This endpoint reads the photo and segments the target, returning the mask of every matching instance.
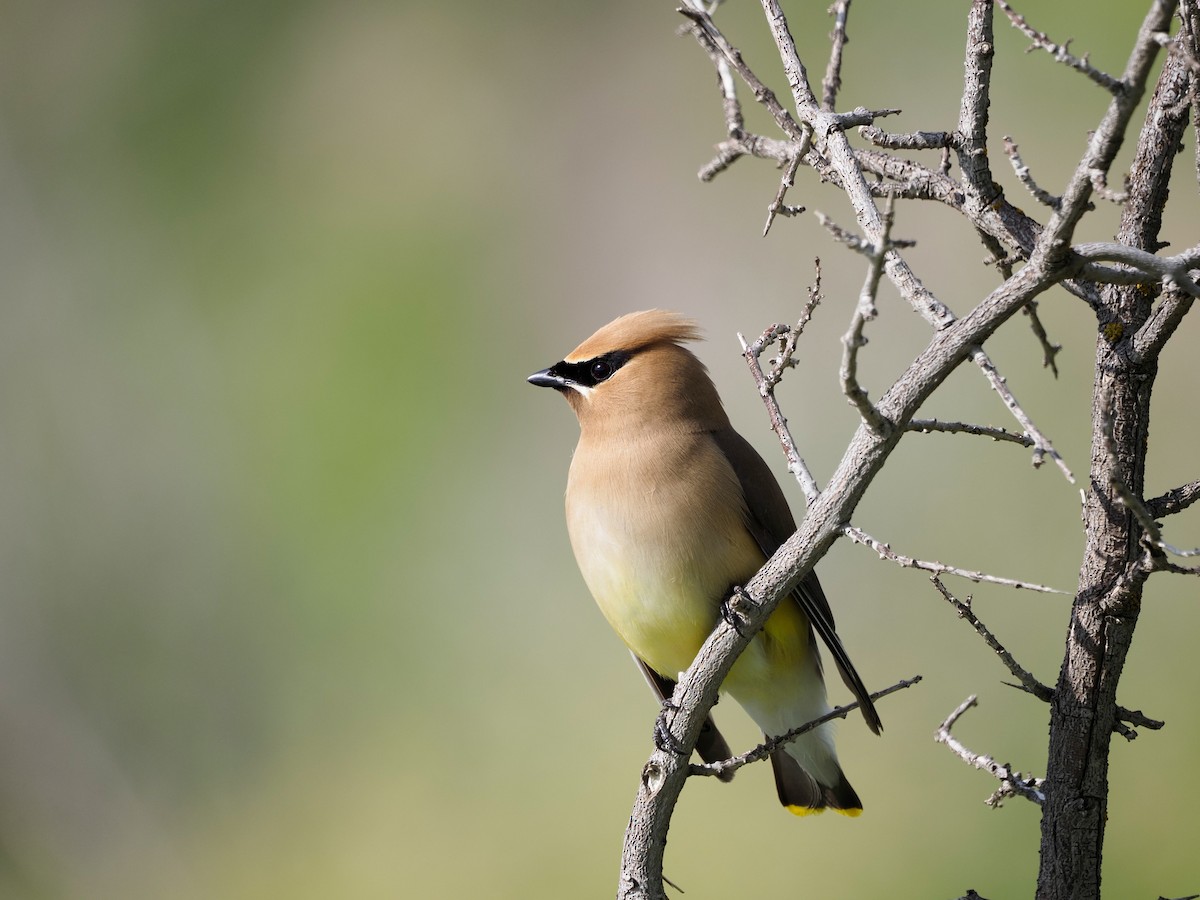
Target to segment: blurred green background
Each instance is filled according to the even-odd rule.
[[[737,425],[787,477],[733,336],[795,319],[818,254],[828,292],[780,395],[816,477],[825,482],[856,422],[838,389],[836,362],[864,267],[804,216],[758,236],[779,175],[766,163],[745,160],[707,186],[694,176],[724,132],[710,63],[677,28],[672,3],[105,2],[5,3],[0,40],[0,585],[0,896],[19,898],[611,897],[623,833],[656,706],[585,592],[566,542],[560,501],[577,426],[562,401],[523,382],[616,314],[655,305],[700,318],[711,340],[701,348]],[[840,756],[868,808],[863,818],[795,820],[778,808],[766,769],[688,786],[674,822],[667,874],[692,897],[1031,894],[1039,816],[1026,802],[985,809],[993,783],[931,742],[934,726],[970,692],[982,700],[957,729],[964,742],[1030,773],[1044,771],[1047,710],[1000,683],[1009,676],[922,577],[842,542],[820,567],[847,645],[872,687],[922,672],[925,683],[884,702],[881,740],[853,720],[841,726]],[[903,553],[1072,588],[1080,559],[1079,489],[1017,447],[961,437],[910,436],[862,505],[856,523]],[[1194,893],[1197,744],[1194,582],[1154,578],[1122,687],[1123,703],[1169,721],[1166,730],[1114,745],[1105,883],[1114,896]],[[966,4],[926,3],[855,3],[841,105],[903,106],[893,130],[954,127]],[[1059,190],[1106,102],[1098,91],[999,24],[992,135],[1012,134],[1045,188]],[[1086,474],[1093,321],[1081,304],[1058,291],[1041,305],[1064,373],[1052,379],[1021,316],[988,346],[1012,386],[1078,474]],[[961,314],[996,282],[979,245],[948,212],[902,205],[895,235],[921,239],[911,258],[929,287]],[[951,581],[1024,663],[1049,683],[1058,673],[1068,600]],[[1156,401],[1149,492],[1196,478],[1195,364],[1181,348],[1198,337],[1190,320],[1165,358]],[[1111,1],[1031,10],[1039,26],[1120,71],[1143,5]],[[926,327],[885,287],[861,362],[863,383],[878,397],[927,337]],[[1015,427],[976,371],[952,377],[927,414]],[[720,20],[764,77],[784,86],[756,4],[729,3]],[[1167,226],[1177,248],[1197,241],[1191,138]],[[815,75],[825,68],[826,4],[790,4],[792,22]],[[790,198],[851,224],[845,201],[804,171]],[[737,745],[758,740],[742,713],[726,703],[717,716]],[[1200,516],[1170,522],[1175,544],[1200,543]],[[1118,212],[1108,206],[1080,236],[1109,238]],[[1000,157],[995,169],[1014,197],[1021,191]]]

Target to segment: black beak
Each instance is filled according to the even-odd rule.
[[[555,374],[552,369],[545,369],[534,373],[527,378],[528,383],[538,386],[553,388],[561,391],[568,389],[567,380],[560,375]]]

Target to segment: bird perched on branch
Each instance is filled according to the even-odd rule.
[[[733,587],[745,584],[796,528],[784,496],[765,461],[732,427],[704,365],[681,344],[701,338],[696,323],[674,312],[653,310],[628,314],[601,328],[558,363],[529,377],[529,383],[559,390],[577,415],[582,433],[570,467],[566,497],[567,526],[579,569],[602,612],[632,653],[661,699],[666,699],[715,626]],[[782,601],[731,670],[721,689],[736,699],[769,737],[779,735],[829,712],[815,632],[825,644],[874,733],[881,731],[880,719],[835,630],[830,607],[814,572],[807,575],[789,598]],[[776,750],[771,756],[780,802],[797,816],[832,809],[851,816],[861,813],[861,802],[837,763],[831,724],[825,724]],[[709,718],[696,749],[709,762],[729,757],[729,748]]]

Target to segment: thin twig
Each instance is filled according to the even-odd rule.
[[[842,390],[847,399],[858,411],[864,422],[876,432],[881,433],[891,427],[890,423],[870,401],[866,392],[859,384],[857,378],[857,350],[868,342],[863,333],[866,322],[875,319],[878,314],[875,300],[882,273],[884,259],[889,246],[890,231],[894,220],[894,198],[890,197],[884,215],[884,225],[879,244],[873,248],[865,281],[848,331],[843,337],[843,353],[840,375]]]
[[[821,284],[822,272],[820,258],[814,259],[814,281],[808,288],[808,297],[801,310],[797,323],[793,326],[776,326],[777,336],[780,346],[779,355],[768,360],[771,368],[764,376],[765,383],[773,389],[782,379],[785,370],[797,366],[794,356],[799,338],[810,321],[817,305],[822,301]]]
[[[991,774],[1001,782],[1000,788],[985,802],[991,807],[998,807],[1006,797],[1019,795],[1039,805],[1044,803],[1043,780],[1032,776],[1026,776],[1019,772],[1014,772],[1008,764],[999,764],[992,757],[971,751],[951,734],[951,730],[956,722],[968,709],[977,706],[977,696],[971,695],[944,720],[935,733],[934,740],[944,744],[969,765]]]
[[[820,211],[813,211],[820,224],[828,230],[835,240],[845,244],[851,249],[865,256],[870,257],[874,256],[875,246],[869,240],[846,229],[836,223],[828,216]],[[904,239],[893,239],[889,241],[889,248],[905,248],[915,246],[917,241]]]
[[[788,332],[788,326],[774,325],[767,329],[757,340],[748,345],[742,335],[738,334],[745,359],[767,409],[771,427],[780,441],[787,459],[788,469],[798,481],[808,504],[812,504],[820,494],[820,490],[809,468],[799,453],[785,418],[774,395],[774,384],[769,382],[760,365],[759,358],[767,347]]]
[[[865,107],[860,106],[847,113],[827,113],[824,117],[824,135],[827,136],[836,131],[844,131],[853,127],[874,125],[875,119],[899,114],[903,111],[898,108],[886,108],[871,110]]]
[[[810,131],[806,130],[800,145],[790,161],[785,165],[779,188],[773,201],[768,207],[768,214],[761,236],[766,237],[777,215],[793,216],[805,213],[805,207],[801,205],[788,205],[783,202],[787,192],[794,184],[795,176],[804,155],[808,152]]]
[[[1034,442],[1033,467],[1039,468],[1047,454],[1051,457],[1070,483],[1075,483],[1075,478],[1047,437],[1037,428],[1013,395],[1006,382],[981,347],[974,347],[971,352],[972,359],[984,373],[989,382],[1026,433]]]
[[[740,51],[731,45],[717,27],[706,10],[685,6],[678,10],[684,16],[693,22],[696,26],[692,33],[710,55],[718,53],[726,59],[750,89],[756,101],[763,105],[783,132],[794,140],[800,140],[803,132],[801,126],[779,102],[776,96],[743,61]]]
[[[837,94],[841,86],[840,76],[844,46],[849,40],[846,30],[846,24],[851,0],[839,0],[828,10],[835,20],[834,29],[830,36],[831,44],[831,53],[822,87],[822,108],[832,112],[835,108]]]
[[[988,583],[1036,592],[1060,594],[1069,596],[1069,592],[1030,582],[990,575],[980,572],[947,565],[936,561],[926,561],[904,556],[895,552],[889,544],[879,541],[854,525],[843,525],[842,533],[856,543],[873,548],[879,556],[906,568],[911,568],[931,572],[936,575],[947,574],[965,578],[977,583]]]
[[[1056,363],[1057,354],[1064,348],[1061,344],[1055,344],[1051,342],[1038,314],[1038,305],[1036,301],[1032,301],[1024,308],[1023,313],[1029,318],[1031,329],[1041,345],[1043,352],[1043,367],[1051,369],[1053,376],[1057,379],[1059,374]]]
[[[1128,196],[1126,192],[1122,191],[1115,191],[1108,187],[1106,174],[1103,170],[1097,169],[1093,169],[1090,174],[1092,186],[1096,195],[1105,200],[1118,204],[1124,203]]]
[[[984,641],[998,656],[1013,676],[1017,678],[1023,690],[1048,703],[1053,697],[1054,690],[1040,681],[1027,670],[1022,667],[986,626],[978,618],[972,610],[970,595],[965,602],[960,600],[946,588],[937,575],[933,575],[930,579],[943,598],[953,606],[960,617],[967,621]]]
[[[1005,151],[1011,162],[1016,176],[1037,201],[1053,209],[1058,209],[1062,199],[1053,195],[1041,188],[1033,178],[1029,168],[1024,162],[1019,153],[1019,147],[1007,134],[1003,139]]]
[[[1029,50],[1038,49],[1046,50],[1055,60],[1082,73],[1109,92],[1115,94],[1119,93],[1125,86],[1121,80],[1114,78],[1091,65],[1086,54],[1082,57],[1076,57],[1069,53],[1070,41],[1063,45],[1056,44],[1044,33],[1032,28],[1022,15],[1018,14],[1005,0],[996,0],[998,4],[1008,17],[1014,26],[1029,38],[1032,44]]]
[[[958,422],[945,422],[935,419],[912,419],[906,429],[923,433],[963,433],[989,437],[996,441],[1007,441],[1017,443],[1026,447],[1034,447],[1034,441],[1027,435],[1009,431],[1005,429],[991,426],[983,426]]]
[[[703,776],[721,776],[730,775],[746,765],[766,759],[778,748],[828,722],[838,719],[844,719],[851,712],[860,707],[860,703],[856,701],[846,705],[837,707],[826,714],[803,724],[781,735],[770,738],[746,753],[712,763],[689,765],[689,774]],[[921,682],[924,676],[916,675],[909,679],[900,681],[887,688],[870,694],[870,700],[876,701],[897,691],[911,687]]]

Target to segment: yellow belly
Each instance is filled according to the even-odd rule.
[[[611,442],[600,446],[581,440],[572,464],[567,495],[567,527],[580,570],[601,611],[626,645],[660,674],[672,679],[688,667],[717,622],[721,605],[732,586],[745,584],[766,560],[747,528],[740,483],[723,454],[707,434],[698,433],[639,445],[631,435],[623,435],[618,453]],[[808,623],[794,602],[786,601],[775,611],[765,630],[740,659],[725,684],[731,693],[757,693],[798,665],[808,651]]]
[[[656,531],[653,520],[632,523],[594,508],[571,524],[571,538],[584,579],[606,619],[628,647],[660,674],[673,679],[688,667],[718,621],[720,605],[733,585],[746,583],[766,560],[740,521],[727,528],[706,527],[685,536],[674,530]],[[738,662],[725,684],[732,693],[756,693],[800,663],[807,651],[808,624],[796,604],[786,599],[769,619],[766,627]]]

